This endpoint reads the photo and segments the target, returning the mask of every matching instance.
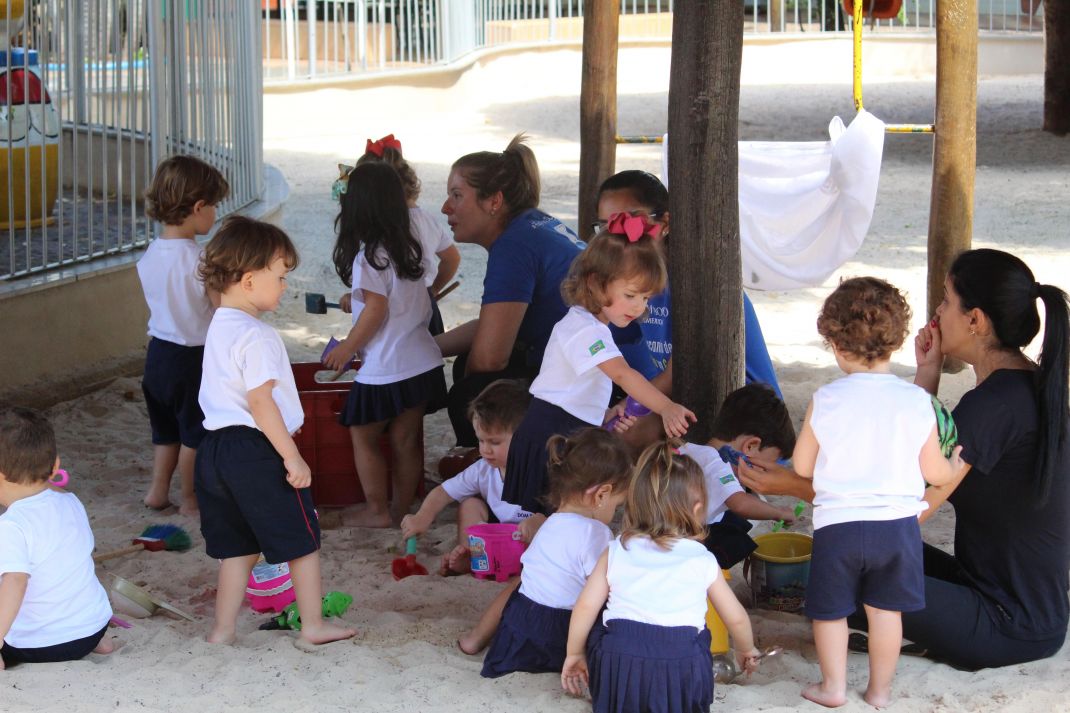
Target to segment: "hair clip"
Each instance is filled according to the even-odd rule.
[[[677,447],[672,447],[671,450],[674,455],[681,455],[681,450]]]
[[[389,134],[376,141],[367,139],[365,153],[370,153],[381,158],[387,148],[391,148],[401,153],[402,149],[401,142],[395,138],[393,134]]]
[[[348,178],[354,167],[346,164],[338,163],[339,176],[332,184],[332,200],[337,201],[346,193],[348,185]]]
[[[627,213],[622,212],[611,215],[606,225],[606,231],[611,234],[626,236],[630,244],[636,242],[645,235],[649,236],[654,239],[660,234],[661,226],[649,223],[641,216],[633,216]]]
[[[752,466],[752,462],[748,456],[741,452],[726,444],[717,449],[718,454],[722,461],[732,466],[738,466],[740,459]]]

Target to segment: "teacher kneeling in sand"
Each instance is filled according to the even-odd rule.
[[[575,235],[558,220],[539,210],[540,190],[539,170],[533,153],[518,134],[503,152],[479,152],[466,155],[454,162],[447,184],[447,198],[442,207],[457,242],[481,245],[488,253],[480,317],[435,338],[444,356],[458,356],[453,368],[454,383],[448,398],[449,415],[459,446],[477,446],[477,440],[467,414],[468,405],[483,388],[500,377],[532,379],[541,369],[543,354],[553,327],[568,312],[559,290],[572,262],[582,247]]]
[[[1070,615],[1067,596],[1070,562],[1070,405],[1068,401],[1068,296],[1057,287],[1037,283],[1028,267],[1018,258],[1002,251],[983,249],[964,252],[954,262],[945,281],[945,296],[933,321],[920,330],[914,344],[919,368],[914,382],[935,395],[945,355],[959,359],[973,366],[977,382],[952,411],[967,465],[950,484],[925,490],[929,509],[920,515],[922,523],[947,499],[956,510],[954,556],[925,544],[925,610],[903,614],[903,635],[934,658],[965,669],[1005,666],[1053,656],[1063,645]],[[752,468],[740,464],[740,481],[759,492],[813,498],[811,482],[774,463]],[[1041,329],[1036,300],[1042,301],[1046,315],[1041,355],[1036,364],[1021,353]],[[864,628],[865,619],[856,615],[848,619],[851,627]]]

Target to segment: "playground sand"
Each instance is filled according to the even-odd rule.
[[[127,378],[50,410],[72,486],[87,507],[100,551],[121,547],[148,524],[171,521],[192,531],[195,546],[187,553],[139,553],[103,564],[98,571],[105,584],[115,572],[197,617],[195,624],[158,615],[112,633],[124,644],[114,655],[65,664],[26,666],[1,674],[3,711],[319,711],[587,711],[590,704],[563,696],[556,676],[517,674],[493,681],[479,678],[480,657],[466,656],[453,644],[499,588],[467,577],[391,579],[390,564],[401,544],[397,531],[328,530],[323,537],[323,588],[349,592],[355,601],[346,619],[360,630],[357,638],[308,654],[293,648],[291,634],[256,630],[265,617],[245,608],[239,619],[239,643],[232,647],[210,646],[203,641],[212,611],[217,564],[206,557],[196,521],[146,510],[140,503],[152,462],[148,426],[138,380]],[[424,180],[423,206],[438,209],[450,161],[467,151],[502,148],[515,131],[527,130],[543,171],[543,207],[575,225],[578,146],[578,84],[579,54],[562,52],[537,55],[540,79],[516,82],[523,58],[505,58],[477,68],[451,89],[373,89],[358,93],[334,89],[265,97],[265,158],[283,170],[293,190],[281,218],[303,255],[281,310],[267,319],[284,335],[294,361],[313,360],[328,337],[346,332],[346,317],[304,315],[303,291],[343,292],[329,262],[334,214],[329,195],[336,161],[355,158],[367,138],[397,133]],[[1040,133],[1042,85],[1039,78],[985,80],[980,85],[975,245],[1001,247],[1023,256],[1041,280],[1067,286],[1070,272],[1070,143]],[[813,391],[839,374],[812,326],[820,302],[842,275],[876,274],[907,290],[919,326],[925,318],[925,267],[931,137],[892,136],[887,139],[876,213],[870,235],[858,255],[818,289],[752,294],[790,409],[798,424]],[[1070,691],[1070,654],[1066,648],[1050,660],[973,674],[917,658],[901,659],[891,711],[1026,711],[1063,709]],[[743,685],[717,686],[715,710],[818,710],[797,695],[819,672],[807,622],[799,615],[753,609],[752,620],[761,646],[780,644],[786,649]],[[833,114],[851,115],[850,85],[743,88],[740,131],[744,139],[820,140]],[[664,131],[667,75],[664,51],[626,50],[621,59],[620,133],[652,134]],[[866,107],[888,121],[928,121],[933,114],[931,81],[867,86]],[[448,326],[476,315],[485,260],[481,249],[462,246],[461,287],[442,304]],[[448,511],[421,542],[420,558],[431,570],[454,540],[453,513]],[[452,443],[447,418],[438,414],[426,420],[427,473]],[[872,710],[860,699],[867,675],[865,655],[849,656],[849,711]],[[660,170],[659,148],[627,146],[619,149],[617,166]],[[947,549],[953,537],[953,514],[946,508],[923,528],[926,540]],[[940,395],[952,406],[973,380],[969,372],[945,378]],[[903,351],[894,363],[897,374],[911,375],[911,353]],[[745,602],[750,596],[737,567],[732,586]]]

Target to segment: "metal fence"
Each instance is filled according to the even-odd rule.
[[[258,6],[233,0],[0,0],[0,280],[13,278],[144,246],[152,236],[153,224],[143,215],[142,194],[159,159],[176,151],[198,155],[223,170],[233,190],[218,212],[224,214],[257,199],[262,192],[261,77]]]
[[[474,49],[505,44],[581,40],[584,0],[260,0],[263,16],[264,75],[267,82],[284,82],[316,77],[402,69],[451,62]],[[746,34],[852,32],[852,23],[840,0],[743,0]],[[621,0],[621,39],[671,38],[673,0]],[[1039,0],[979,0],[979,31],[1043,32]],[[868,32],[934,32],[936,0],[903,0],[897,17],[867,21]]]

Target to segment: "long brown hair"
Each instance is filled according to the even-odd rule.
[[[707,506],[707,496],[704,477],[700,466],[688,456],[678,453],[679,441],[671,440],[652,444],[641,454],[629,488],[621,536],[622,544],[626,545],[629,538],[636,536],[646,536],[663,549],[668,549],[674,541],[679,539],[704,537],[706,532],[705,518]]]

